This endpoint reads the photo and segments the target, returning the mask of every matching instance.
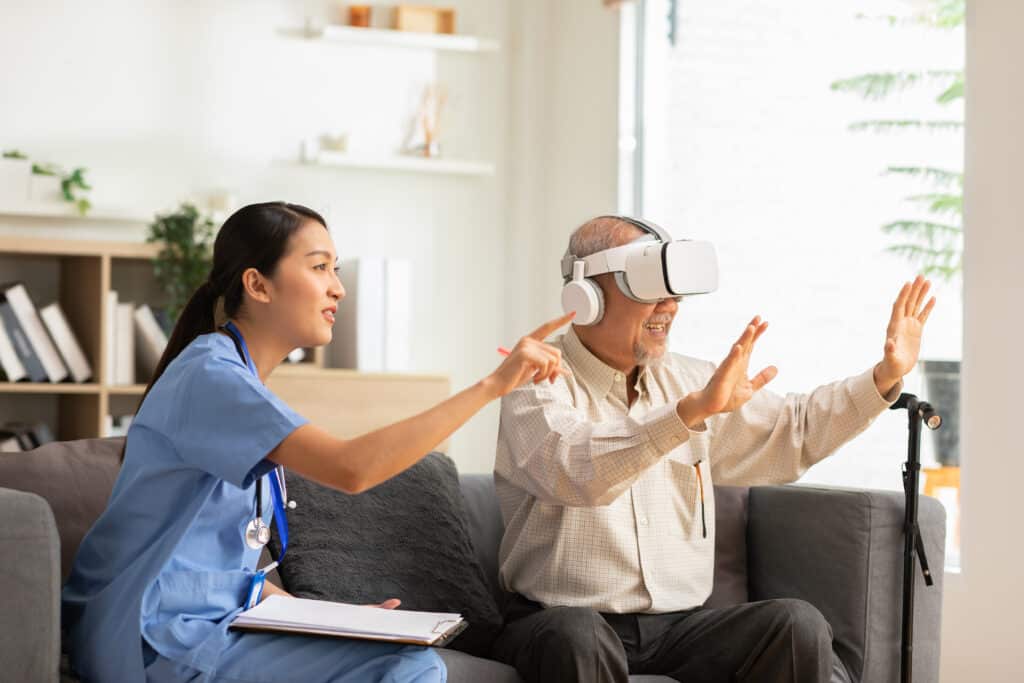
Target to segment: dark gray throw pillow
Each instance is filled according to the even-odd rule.
[[[298,503],[296,509],[288,511],[289,541],[286,556],[278,569],[284,589],[299,597],[360,604],[374,604],[393,597],[402,599],[402,609],[461,613],[470,626],[447,647],[486,657],[503,621],[475,554],[468,529],[455,465],[447,456],[433,452],[408,470],[371,490],[358,495],[347,495],[287,472],[288,495]],[[270,542],[276,555],[280,549],[276,532]]]

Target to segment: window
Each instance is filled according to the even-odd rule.
[[[771,363],[781,371],[770,387],[777,392],[806,392],[823,383],[864,371],[880,360],[889,308],[902,282],[929,266],[939,303],[926,328],[921,359],[953,362],[943,367],[950,392],[926,385],[919,369],[907,377],[905,389],[931,401],[945,417],[943,461],[955,453],[962,332],[959,266],[963,138],[963,3],[959,0],[820,2],[813,0],[642,0],[623,16],[623,65],[620,206],[662,224],[676,236],[710,239],[718,250],[722,284],[715,294],[684,300],[670,342],[673,351],[718,361],[752,315],[760,314],[772,323],[753,358],[752,373]],[[837,454],[812,468],[802,481],[901,490],[901,467],[906,458],[906,413],[887,412]],[[923,477],[948,509],[947,566],[959,564],[957,468],[941,468],[935,440],[926,437],[922,444]]]

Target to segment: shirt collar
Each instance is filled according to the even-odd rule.
[[[625,381],[625,375],[618,370],[609,366],[588,350],[576,334],[574,327],[570,327],[562,339],[563,356],[569,361],[570,367],[577,381],[581,381],[601,396],[607,395],[612,388],[617,376],[621,376]],[[638,374],[638,386],[642,389],[641,393],[646,394],[648,375],[650,371],[649,366],[642,366]]]

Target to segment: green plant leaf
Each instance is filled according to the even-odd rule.
[[[963,231],[961,226],[918,220],[898,220],[882,225],[882,231],[888,234],[899,233],[910,235],[916,235],[924,238],[931,242],[940,234],[951,236],[959,236]]]
[[[32,175],[53,176],[60,175],[60,169],[52,164],[44,164],[32,163]]]
[[[963,184],[963,173],[959,171],[954,171],[930,167],[889,166],[883,173],[888,174],[904,175],[908,176],[917,177],[930,182],[935,186],[940,187],[948,187],[954,184],[961,188]]]
[[[963,121],[953,120],[934,120],[928,121],[909,119],[903,120],[873,120],[856,122],[849,124],[848,129],[855,132],[868,131],[881,133],[907,129],[941,131],[946,130],[961,130],[964,126]]]
[[[950,282],[962,269],[961,251],[953,247],[937,248],[927,247],[915,244],[899,244],[888,247],[886,251],[896,254],[918,265],[923,275],[937,278]]]
[[[866,100],[881,100],[896,92],[902,91],[920,84],[935,82],[945,83],[951,80],[955,83],[958,79],[962,80],[962,70],[931,70],[914,72],[877,72],[864,74],[845,79],[835,81],[829,85],[831,90],[856,94]]]
[[[158,215],[150,226],[146,241],[163,243],[163,247],[154,259],[154,273],[159,285],[164,289],[168,298],[168,313],[172,321],[176,320],[182,309],[195,290],[207,277],[212,265],[212,246],[214,235],[214,223],[207,217],[202,217],[194,205],[185,203],[172,213]]]
[[[944,91],[936,98],[936,102],[940,104],[947,104],[954,101],[964,99],[964,94],[965,86],[963,73],[961,72],[958,78]]]
[[[962,216],[963,210],[963,198],[962,194],[943,193],[930,193],[907,197],[908,201],[927,204],[927,209],[930,213],[937,214],[948,214]]]
[[[2,152],[2,158],[22,160],[27,160],[28,157],[23,153],[15,149],[10,150],[6,150]]]

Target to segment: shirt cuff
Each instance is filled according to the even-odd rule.
[[[691,436],[706,433],[706,428],[702,430],[690,430],[678,415],[675,401],[670,404],[657,408],[649,412],[644,421],[646,432],[660,455],[666,454],[688,441]]]
[[[872,367],[863,373],[852,378],[851,392],[853,401],[859,414],[865,418],[872,419],[890,407],[896,400],[902,391],[904,385],[902,379],[894,386],[886,396],[881,395],[874,380],[874,368]]]

